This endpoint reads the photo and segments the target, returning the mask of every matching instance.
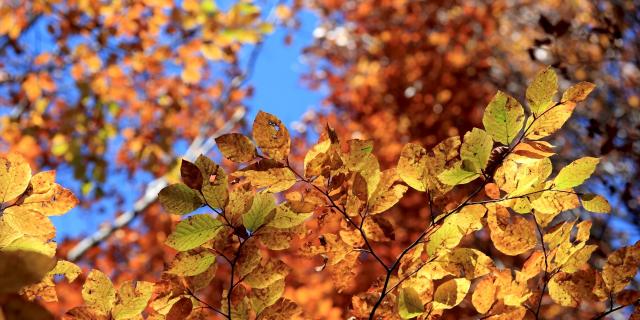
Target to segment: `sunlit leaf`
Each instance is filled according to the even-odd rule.
[[[582,158],[574,161],[560,170],[560,171],[554,180],[555,188],[562,190],[578,186],[591,176],[600,160],[599,158],[587,157]]]
[[[253,199],[252,205],[250,209],[243,216],[243,224],[249,231],[253,232],[263,225],[269,222],[273,216],[273,212],[276,207],[275,199],[272,194],[268,193],[257,193]]]
[[[248,162],[254,160],[257,156],[257,151],[255,146],[249,138],[244,135],[236,133],[230,133],[217,137],[215,140],[223,156],[232,161],[237,162]]]
[[[436,289],[433,300],[433,308],[437,310],[446,309],[450,309],[460,304],[467,294],[470,286],[470,281],[464,278],[458,278],[449,280],[439,285]]]
[[[175,229],[167,239],[166,244],[179,251],[186,251],[197,247],[214,238],[217,234],[223,228],[223,224],[218,220],[214,219],[211,215],[205,214],[199,214],[190,217],[178,223]]]
[[[253,136],[258,146],[266,156],[272,159],[280,161],[285,160],[289,154],[290,146],[290,140],[289,133],[287,129],[278,118],[266,112],[260,111],[256,117],[253,124]]]
[[[111,281],[105,274],[98,270],[94,269],[89,274],[83,286],[82,292],[82,296],[85,302],[85,304],[98,311],[102,314],[109,314],[115,303],[116,297],[115,290]]]
[[[213,253],[206,251],[200,252],[179,252],[170,265],[166,272],[172,274],[182,276],[195,276],[207,270],[211,265],[215,263],[216,256]]]
[[[557,77],[555,72],[550,66],[539,72],[535,77],[531,84],[528,87],[526,91],[526,98],[530,109],[535,116],[539,116],[553,106],[553,99],[558,90]]]
[[[583,207],[587,210],[591,212],[600,213],[608,213],[611,211],[611,207],[608,201],[603,197],[599,195],[591,194],[585,194],[580,196]]]
[[[169,213],[181,215],[187,214],[192,212],[199,208],[203,205],[203,202],[196,191],[183,184],[177,183],[179,184],[173,184],[162,189],[158,195],[160,203]]]
[[[486,107],[482,121],[486,131],[496,141],[508,146],[519,133],[523,127],[524,117],[524,109],[517,100],[499,90]]]
[[[409,319],[414,318],[420,315],[425,311],[424,304],[421,300],[419,295],[417,291],[410,287],[405,287],[401,289],[398,298],[398,307],[400,316],[404,319]]]

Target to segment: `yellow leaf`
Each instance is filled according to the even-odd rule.
[[[381,174],[380,181],[377,186],[377,187],[371,196],[368,202],[369,210],[367,211],[371,214],[375,214],[383,212],[389,209],[397,203],[402,197],[409,187],[399,183],[399,178],[394,168],[383,171]]]
[[[25,286],[36,283],[43,279],[55,265],[56,261],[51,257],[35,252],[23,250],[13,250],[9,251],[0,251],[0,293],[17,293]]]
[[[287,190],[293,186],[297,181],[296,175],[288,168],[275,163],[271,160],[263,160],[255,164],[240,171],[233,172],[233,176],[244,177],[256,188],[266,188],[266,191],[275,193]]]
[[[283,203],[276,207],[274,218],[266,225],[275,228],[284,229],[294,227],[302,223],[312,215],[312,213],[297,213],[292,210],[287,204]]]
[[[454,167],[446,170],[442,172],[438,175],[438,179],[443,183],[447,185],[454,186],[461,184],[465,184],[477,179],[481,175],[477,172],[469,171],[463,167],[463,162],[458,162]]]
[[[439,285],[436,290],[434,294],[433,303],[433,309],[438,310],[450,309],[454,307],[460,303],[465,297],[469,289],[470,285],[470,281],[464,278],[458,278],[449,280]]]
[[[251,238],[246,240],[238,253],[236,272],[237,272],[239,277],[242,278],[256,269],[260,263],[262,259],[259,248],[257,242],[255,238]]]
[[[600,160],[599,158],[589,157],[584,157],[574,161],[560,170],[560,171],[554,180],[555,187],[558,189],[563,190],[578,186],[591,176]]]
[[[282,161],[287,159],[290,149],[290,137],[287,129],[278,118],[266,112],[260,111],[256,117],[253,124],[253,137],[257,144],[265,155],[276,161]]]
[[[536,228],[534,223],[521,216],[513,215],[505,208],[496,204],[495,206],[488,206],[488,212],[487,223],[489,227],[491,239],[496,249],[505,254],[514,256],[521,254],[535,247],[537,242],[536,233]]]
[[[553,150],[553,146],[549,143],[545,141],[525,141],[516,145],[510,157],[510,158],[519,163],[525,163],[535,161],[540,159],[547,158],[555,154]]]
[[[196,191],[181,183],[177,183],[168,186],[162,189],[158,195],[159,200],[165,210],[172,214],[184,215],[192,212],[199,208],[204,204],[200,196]]]
[[[49,275],[62,275],[66,278],[68,282],[73,282],[83,271],[75,264],[71,262],[63,260],[59,260],[53,270],[49,271]]]
[[[439,251],[456,247],[460,242],[464,236],[482,228],[482,223],[481,219],[487,211],[485,207],[481,205],[471,205],[465,207],[457,213],[449,216],[446,219],[439,228],[430,235],[427,244],[427,252],[431,257]]]
[[[591,194],[585,194],[581,196],[582,205],[585,209],[591,212],[600,213],[608,213],[611,211],[611,207],[607,200],[603,197],[599,195]]]
[[[575,108],[575,103],[567,102],[552,107],[543,113],[536,119],[529,118],[525,127],[529,129],[525,132],[525,137],[532,140],[537,140],[548,136],[554,133],[562,127],[572,114],[572,113]]]
[[[570,274],[562,272],[555,274],[548,283],[549,293],[552,299],[563,306],[570,307],[578,307],[580,304],[592,299],[593,293],[592,293],[595,283],[595,279],[593,275],[593,270],[583,270]]]
[[[295,319],[302,313],[302,309],[293,301],[282,298],[274,304],[264,309],[258,318],[260,320],[286,320]]]
[[[612,293],[616,293],[622,291],[630,282],[636,274],[640,265],[640,240],[633,245],[634,246],[623,247],[615,251],[608,256],[607,262],[603,268],[602,276],[605,283]]]
[[[499,90],[486,107],[482,122],[489,135],[496,141],[508,146],[522,129],[524,118],[524,109],[516,99],[500,91]]]
[[[244,278],[244,282],[248,284],[253,288],[257,288],[260,289],[265,288],[271,285],[277,281],[283,279],[289,273],[290,269],[288,266],[281,261],[277,260],[270,260],[264,265],[259,266],[252,271]]]
[[[400,317],[404,319],[410,319],[416,317],[420,315],[425,311],[424,304],[421,300],[418,292],[414,289],[410,287],[405,287],[400,290],[400,294],[398,296],[398,308]]]
[[[118,300],[113,310],[112,315],[115,320],[133,319],[140,315],[145,308],[153,292],[154,284],[149,282],[141,281],[137,281],[135,284],[131,281],[126,281],[120,286],[117,296]]]
[[[260,314],[265,308],[270,306],[277,302],[283,294],[285,287],[285,283],[284,279],[280,279],[265,288],[259,289],[253,289],[249,296],[251,303],[256,314]]]
[[[28,163],[20,156],[16,154],[9,154],[5,157],[0,157],[0,203],[11,201],[16,198],[24,192],[28,186],[31,178],[31,170]]]
[[[577,103],[585,100],[591,92],[596,86],[592,83],[583,81],[576,84],[567,89],[563,94],[561,102],[565,102],[570,101],[574,103]]]
[[[182,276],[195,276],[207,270],[211,265],[215,263],[216,256],[213,253],[206,251],[200,252],[179,252],[171,263],[166,273]]]
[[[495,302],[496,300],[496,293],[497,289],[494,283],[495,278],[491,276],[487,276],[480,281],[477,285],[473,291],[472,298],[472,303],[477,312],[483,314],[489,311]]]
[[[553,104],[553,99],[558,90],[557,77],[554,70],[550,67],[547,67],[536,75],[533,81],[526,90],[526,99],[530,109],[535,116],[539,116],[550,108]]]
[[[369,240],[383,242],[395,240],[395,234],[393,226],[389,220],[381,216],[372,216],[365,219],[362,228],[366,235]]]
[[[263,225],[268,224],[273,217],[273,212],[276,207],[274,196],[270,193],[257,193],[253,199],[252,205],[250,209],[242,215],[243,220],[243,224],[249,231],[254,232]]]
[[[455,136],[447,139],[441,142],[428,152],[420,146],[415,144],[409,144],[405,145],[402,151],[397,168],[399,176],[410,186],[419,191],[429,191],[435,200],[453,188],[443,183],[436,177],[448,167],[449,162],[458,156],[458,150],[461,143],[459,137]]]
[[[471,131],[466,133],[460,150],[460,157],[461,157],[464,169],[476,173],[482,172],[486,168],[493,146],[493,139],[482,129],[475,128]]]
[[[115,290],[109,278],[102,272],[94,269],[89,274],[83,286],[82,295],[86,305],[96,310],[101,314],[109,314],[114,305],[116,297],[115,294]]]
[[[250,139],[244,135],[237,133],[230,133],[217,137],[215,140],[223,156],[232,161],[237,162],[246,162],[254,160],[257,156],[256,147]]]

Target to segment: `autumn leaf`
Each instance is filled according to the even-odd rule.
[[[485,128],[490,136],[496,141],[504,145],[508,145],[512,142],[522,129],[524,121],[524,109],[516,99],[500,91],[492,98],[487,106],[482,121]]]
[[[243,280],[253,288],[261,289],[266,288],[270,286],[276,282],[282,279],[288,274],[290,270],[288,266],[282,262],[278,260],[270,260],[264,265],[259,266],[249,273],[247,275]]]
[[[417,291],[410,287],[405,287],[400,290],[398,297],[398,303],[399,315],[404,319],[409,319],[414,318],[420,315],[425,311],[424,304],[421,300],[419,295]]]
[[[211,265],[215,263],[216,256],[212,253],[207,251],[197,252],[179,252],[166,271],[167,273],[182,276],[194,276],[205,272]]]
[[[564,92],[562,97],[561,102],[565,102],[570,101],[576,103],[580,102],[585,100],[595,87],[595,84],[588,82],[583,81],[574,85],[569,88]]]
[[[197,247],[212,239],[221,231],[224,226],[219,220],[214,219],[211,215],[205,214],[196,214],[178,223],[175,230],[170,234],[166,241],[166,244],[179,251],[186,251]]]
[[[632,246],[623,247],[615,251],[608,256],[606,264],[603,268],[602,277],[607,287],[613,294],[621,291],[629,284],[631,280],[637,273],[640,266],[640,240]]]
[[[286,160],[290,150],[290,140],[289,133],[287,129],[278,118],[266,112],[260,111],[256,117],[253,124],[253,136],[258,146],[267,157],[279,161]]]
[[[97,311],[99,314],[109,314],[115,303],[116,297],[115,290],[111,281],[105,274],[98,270],[94,269],[89,274],[83,286],[82,295],[86,305]]]
[[[580,197],[583,207],[587,210],[591,212],[600,213],[608,213],[611,211],[611,207],[608,201],[603,197],[599,195],[591,194],[585,194]]]
[[[17,293],[25,286],[36,283],[43,279],[56,264],[55,259],[37,252],[22,250],[10,250],[4,249],[0,251],[0,293]]]
[[[117,301],[112,311],[112,315],[115,320],[131,319],[139,316],[146,307],[149,300],[153,292],[154,284],[149,282],[141,281],[134,282],[130,281],[122,283],[117,293]]]
[[[243,225],[252,233],[265,224],[269,223],[273,217],[272,213],[276,207],[275,200],[272,194],[268,193],[257,193],[253,199],[252,206],[247,212],[243,214]]]
[[[173,184],[162,189],[158,195],[160,202],[166,211],[173,214],[184,215],[192,212],[199,208],[204,204],[198,193],[184,184],[176,183],[178,184]]]
[[[20,156],[16,154],[10,154],[5,157],[0,157],[0,203],[6,202],[15,199],[25,191],[29,184],[31,177],[31,169],[26,161]]]
[[[458,278],[449,280],[439,285],[436,289],[433,300],[433,307],[435,310],[450,309],[460,304],[467,294],[470,286],[470,281],[464,278]]]
[[[538,117],[553,106],[553,99],[556,94],[558,89],[557,78],[555,72],[551,67],[547,67],[539,72],[535,77],[532,83],[527,87],[526,94],[526,99],[530,109],[534,115]]]
[[[483,314],[488,312],[491,308],[495,302],[496,298],[496,293],[497,289],[494,283],[495,279],[491,276],[487,276],[480,281],[477,285],[473,291],[472,298],[472,303],[474,307],[479,313]]]
[[[503,253],[509,255],[519,255],[535,247],[537,242],[536,235],[536,228],[534,223],[521,216],[513,215],[504,207],[497,205],[495,206],[489,206],[487,221],[490,231],[491,240],[496,248]]]
[[[203,185],[203,176],[199,168],[194,164],[182,158],[180,170],[182,179],[184,183],[190,188],[196,190],[200,190]]]
[[[578,186],[591,176],[600,160],[599,158],[587,157],[582,158],[574,161],[560,170],[560,171],[554,180],[555,187],[560,190],[564,190]]]
[[[251,140],[244,135],[236,133],[230,133],[219,136],[215,140],[223,156],[228,159],[235,162],[248,162],[254,160],[257,156],[257,151],[255,146]]]

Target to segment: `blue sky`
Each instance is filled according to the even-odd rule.
[[[321,92],[308,90],[301,81],[301,75],[305,73],[306,68],[301,59],[302,50],[313,41],[312,33],[316,23],[316,17],[310,12],[302,12],[300,16],[301,27],[293,33],[293,42],[288,46],[284,44],[284,39],[288,32],[278,27],[275,32],[266,39],[256,65],[250,82],[255,89],[253,97],[247,100],[247,105],[250,109],[247,118],[250,122],[260,109],[278,116],[289,128],[292,122],[299,120],[306,110],[317,108],[323,96]],[[60,242],[63,238],[89,234],[98,229],[102,223],[113,221],[114,205],[107,200],[92,204],[87,208],[77,208],[63,216],[51,217],[58,231],[56,240]],[[110,177],[106,187],[116,189],[127,196],[123,208],[131,208],[143,191],[136,188],[128,192],[121,189],[125,180],[124,174],[115,173]],[[71,188],[78,193],[81,185],[72,179],[73,174],[69,168],[58,168],[58,179],[61,184]],[[135,179],[142,184],[153,179],[149,174],[141,174]],[[243,51],[243,59],[247,60],[250,50]],[[225,9],[224,3],[220,6]]]

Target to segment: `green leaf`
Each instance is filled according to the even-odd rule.
[[[98,270],[94,269],[89,274],[83,286],[82,295],[86,305],[99,312],[102,314],[109,314],[115,302],[116,297],[115,294],[115,290],[111,281],[105,274]]]
[[[285,204],[280,204],[276,209],[275,214],[273,218],[267,225],[268,226],[280,229],[285,229],[289,228],[294,227],[302,223],[312,215],[312,213],[297,213],[291,210],[289,206]]]
[[[398,297],[398,303],[399,315],[404,319],[409,319],[414,318],[420,315],[425,311],[423,302],[421,301],[419,293],[414,289],[410,287],[402,288]]]
[[[175,214],[182,215],[190,213],[201,207],[203,203],[197,192],[186,185],[178,183],[170,185],[161,190],[158,196],[160,202],[164,209],[170,213]]]
[[[190,217],[183,221],[179,222],[174,232],[167,239],[166,244],[179,251],[186,251],[197,247],[214,238],[223,227],[222,223],[211,216],[207,214],[199,214]]]
[[[469,183],[479,177],[481,177],[479,173],[469,171],[462,168],[462,162],[458,162],[453,168],[448,169],[444,171],[438,175],[438,179],[443,183],[447,185],[455,186],[456,185]]]
[[[563,190],[575,187],[581,185],[585,180],[589,178],[594,171],[600,160],[599,158],[589,157],[584,157],[574,161],[565,167],[561,169],[557,176],[554,178],[555,189]]]
[[[478,173],[485,169],[487,165],[493,146],[493,139],[482,129],[475,128],[471,131],[466,133],[460,150],[460,155],[463,162],[464,169],[473,172]]]
[[[607,200],[603,197],[599,195],[591,194],[585,194],[581,196],[582,205],[585,209],[591,212],[598,213],[608,213],[611,211],[611,207]]]
[[[266,223],[267,223],[271,213],[276,207],[275,199],[271,193],[257,193],[253,199],[252,205],[250,209],[243,216],[243,224],[249,231],[253,232]]]
[[[192,252],[182,252],[178,253],[170,265],[166,273],[182,276],[194,276],[202,273],[208,269],[215,261],[216,257],[213,253],[206,251],[196,253]]]
[[[558,90],[557,77],[554,70],[550,67],[548,67],[538,73],[532,82],[526,90],[526,99],[532,112],[536,117],[543,113],[554,105],[553,99]]]
[[[256,148],[252,141],[247,137],[238,133],[230,133],[228,134],[222,135],[215,139],[219,149],[225,158],[235,162],[247,162],[256,158],[257,154]]]
[[[486,131],[494,140],[505,145],[509,145],[519,133],[522,128],[524,121],[524,110],[521,104],[514,98],[500,91],[499,90],[489,103],[485,110],[482,121]]]

